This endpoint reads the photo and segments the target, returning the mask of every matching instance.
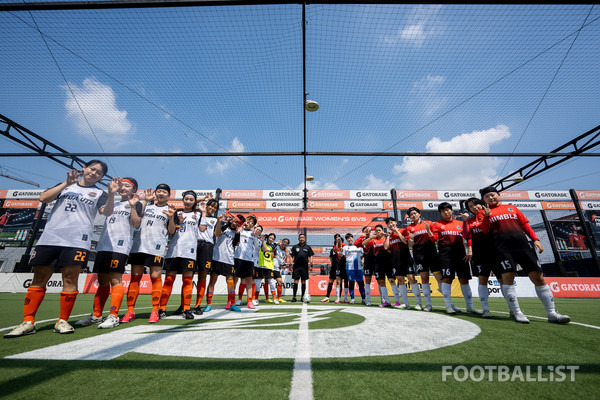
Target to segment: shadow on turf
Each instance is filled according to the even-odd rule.
[[[97,369],[112,370],[117,373],[121,370],[158,371],[162,370],[175,371],[205,370],[218,371],[230,371],[234,362],[236,371],[258,371],[289,370],[293,368],[293,360],[226,360],[210,359],[192,360],[184,358],[173,359],[171,356],[168,360],[142,360],[138,361],[126,360],[94,361],[60,361],[38,360],[0,360],[0,369],[28,368],[35,370],[29,374],[3,382],[0,388],[0,396],[15,395],[25,388],[29,389],[73,372],[89,370],[90,377]],[[441,373],[443,366],[451,363],[423,363],[379,362],[375,356],[371,362],[349,360],[339,361],[334,359],[322,360],[313,360],[312,370],[315,375],[321,372],[338,371],[349,368],[353,371],[381,371],[411,373]],[[579,364],[578,374],[597,374],[600,370],[600,364]],[[512,370],[517,366],[522,367],[527,364],[504,364]],[[481,364],[460,364],[469,369]]]

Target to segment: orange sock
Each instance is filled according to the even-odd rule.
[[[158,308],[159,308],[162,289],[162,276],[161,278],[160,276],[155,278],[151,278],[152,288],[152,312],[158,312]]]
[[[142,275],[132,275],[130,283],[128,290],[127,299],[128,312],[134,312],[134,308],[139,294],[139,284],[142,278]]]
[[[273,291],[271,293],[273,299],[276,299],[276,293],[277,292]]]
[[[265,282],[264,287],[264,291],[265,297],[268,301],[269,297],[269,289],[267,283]]]
[[[204,296],[206,289],[206,281],[199,281],[197,287],[197,298],[196,302],[195,307],[199,307],[200,306]]]
[[[166,275],[164,283],[162,287],[161,295],[160,300],[160,307],[162,310],[166,310],[166,306],[172,292],[173,284],[175,280],[175,276],[173,275]]]
[[[213,293],[211,292],[207,292],[207,305],[211,305],[213,296]]]
[[[238,293],[238,299],[241,301],[243,297],[245,290],[245,284],[241,283],[239,286]]]
[[[118,317],[119,310],[124,296],[124,289],[122,285],[113,286],[111,292],[110,313],[116,317]]]
[[[251,303],[253,301],[253,297],[254,291],[251,289],[250,288],[247,292],[247,295],[248,303]]]
[[[252,290],[253,296],[256,292],[256,285],[254,284],[252,284]],[[260,289],[259,287],[259,291],[260,293]],[[258,298],[258,296],[255,297]]]
[[[228,303],[229,303],[233,304],[235,301],[235,290],[234,283],[233,279],[229,279],[228,281],[227,279],[228,298]]]
[[[60,301],[60,312],[59,319],[67,321],[72,311],[78,292],[79,291],[72,292],[68,292],[62,291]]]
[[[24,302],[24,321],[34,322],[36,313],[45,295],[46,289],[41,287],[34,286],[30,286],[27,290]]]
[[[192,298],[193,286],[193,276],[183,276],[182,278],[183,282],[182,287],[182,298],[183,310],[189,310],[190,308]]]
[[[93,314],[97,317],[101,317],[104,307],[109,296],[111,291],[110,286],[99,286],[96,292],[94,299],[94,305]]]
[[[281,300],[281,296],[283,288],[282,285],[278,285],[277,288],[277,299],[280,300]]]

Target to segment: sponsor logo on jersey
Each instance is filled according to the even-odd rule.
[[[93,198],[97,196],[97,193],[95,192],[88,192],[88,196]]]

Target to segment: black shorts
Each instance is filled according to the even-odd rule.
[[[336,268],[336,277],[338,277],[342,279],[342,280],[346,280],[348,279],[346,270],[345,265],[342,265],[338,264],[338,268]]]
[[[217,261],[213,261],[211,267],[211,274],[216,274],[224,276],[233,276],[235,272],[235,269],[234,265],[228,264],[221,262]]]
[[[212,257],[213,253],[214,244],[204,241],[199,241],[197,249],[197,260],[198,272],[204,272],[202,271],[210,272],[211,270]]]
[[[84,266],[87,262],[88,249],[54,246],[50,246],[40,245],[35,247],[35,248],[29,262],[29,266],[50,266],[54,267],[71,266]]]
[[[253,279],[263,279],[264,277],[264,273],[265,269],[261,267],[256,267],[255,265],[254,270]]]
[[[292,278],[294,280],[307,280],[309,277],[308,267],[306,266],[295,266],[293,267]]]
[[[337,271],[335,266],[332,263],[329,273],[329,279],[331,280],[335,280],[337,275]]]
[[[508,272],[514,272],[521,275],[526,275],[532,272],[543,272],[541,265],[533,248],[526,249],[507,252],[503,252],[498,255],[499,272],[503,273]]]
[[[469,264],[464,259],[464,255],[457,254],[451,257],[440,257],[440,263],[442,275],[442,279],[448,278],[453,280],[455,275],[460,279],[471,279],[471,269]]]
[[[254,278],[254,261],[248,261],[240,259],[234,259],[234,264],[236,276],[243,279],[246,278]]]
[[[107,274],[113,272],[124,273],[126,264],[127,264],[128,255],[120,253],[104,251],[99,251],[101,252],[97,252],[94,264],[93,273],[102,273]]]
[[[386,276],[389,279],[395,278],[396,274],[396,270],[392,267],[390,263],[382,263],[380,264],[376,264],[375,267],[375,278],[378,280],[385,280]]]
[[[392,266],[395,271],[395,276],[400,276],[415,275],[414,262],[411,256],[409,251],[401,251],[392,253]]]
[[[136,265],[149,266],[147,267],[163,266],[163,257],[157,256],[152,255],[144,253],[133,253],[129,255],[128,261],[132,266]]]
[[[440,271],[438,260],[437,253],[433,251],[428,251],[426,252],[413,252],[415,273],[430,272],[435,273]]]
[[[271,269],[264,268],[263,271],[263,278],[269,280],[274,278],[274,270],[269,270]]]
[[[279,271],[273,271],[273,278],[276,279],[281,279],[282,277],[281,272]]]
[[[165,260],[165,267],[166,271],[176,271],[177,273],[190,272],[195,272],[195,260],[184,258],[177,258],[170,258]]]

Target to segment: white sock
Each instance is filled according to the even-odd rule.
[[[411,288],[416,300],[416,302],[418,305],[422,305],[421,298],[421,292],[418,283],[416,283],[411,285]]]
[[[256,291],[260,292],[261,287],[262,279],[255,279],[255,283]]]
[[[399,287],[397,286],[395,282],[393,283],[391,283],[392,293],[393,291],[394,297],[397,303],[401,302],[400,301],[399,291]]]
[[[461,291],[465,300],[465,301],[467,308],[473,308],[473,303],[472,292],[469,284],[461,284]]]
[[[277,288],[277,282],[274,278],[270,278],[269,281],[269,285],[272,292],[276,292]]]
[[[340,296],[341,288],[338,286],[336,286],[336,292],[337,300],[341,299],[340,298]]]
[[[379,285],[380,294],[382,303],[387,302],[389,303],[388,289],[387,288],[385,285]]]
[[[482,307],[483,310],[489,310],[488,300],[489,296],[489,291],[487,285],[483,285],[479,284],[478,287],[478,292],[480,300]]]
[[[424,284],[423,283],[422,286],[423,294],[426,300],[426,304],[431,306],[431,288],[429,283]]]
[[[370,303],[371,301],[371,288],[370,283],[365,282],[365,293],[366,301]]]
[[[555,309],[554,299],[551,290],[547,284],[543,286],[535,286],[535,290],[538,297],[541,301],[545,308],[548,314],[552,314],[556,312]]]
[[[407,288],[406,285],[399,285],[398,288],[400,294],[403,302],[408,308],[409,305]]]
[[[516,290],[513,285],[502,285],[502,286],[504,290],[506,300],[510,309],[513,313],[514,314],[521,313],[520,307],[519,306],[518,299],[516,294]]]
[[[451,307],[452,303],[451,302],[451,284],[446,283],[442,282],[441,286],[441,290],[443,295],[444,301],[446,307]]]

